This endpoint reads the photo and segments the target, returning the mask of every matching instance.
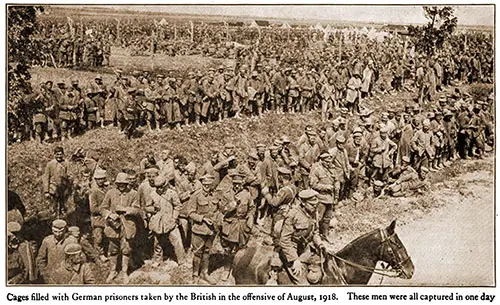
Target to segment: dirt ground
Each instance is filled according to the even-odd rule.
[[[495,285],[494,270],[494,222],[495,214],[493,173],[486,171],[478,171],[461,175],[449,181],[451,185],[445,186],[435,193],[440,199],[448,201],[447,205],[432,212],[428,215],[398,228],[398,235],[404,244],[415,266],[415,273],[411,280],[384,278],[382,285],[441,286],[491,286]],[[374,275],[370,281],[370,285],[381,285],[380,276]],[[450,188],[455,182],[461,182],[462,186],[458,192],[456,188]]]

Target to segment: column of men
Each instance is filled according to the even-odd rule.
[[[314,68],[282,69],[257,63],[253,69],[246,65],[242,65],[235,71],[233,67],[220,66],[216,69],[210,69],[204,74],[199,71],[187,73],[186,79],[175,79],[170,71],[168,77],[161,74],[154,76],[146,72],[135,71],[129,76],[125,76],[121,70],[116,70],[116,77],[109,86],[105,84],[101,75],[97,75],[88,88],[82,88],[77,80],[73,80],[70,87],[63,82],[58,82],[55,87],[51,80],[39,85],[38,93],[32,97],[30,107],[32,124],[30,128],[31,137],[41,141],[70,138],[87,130],[111,125],[118,126],[130,139],[139,125],[146,125],[149,130],[178,127],[189,124],[202,124],[231,117],[260,116],[266,111],[287,112],[303,112],[321,109],[323,121],[332,116],[334,110],[345,104],[351,110],[357,110],[362,92],[367,92],[374,80],[370,77],[363,78],[364,89],[347,83],[349,71],[341,64],[334,70],[328,67],[319,73]],[[353,73],[361,80],[361,72],[356,69]],[[347,94],[348,99],[344,102],[343,97]],[[371,69],[372,64],[368,63],[367,69]]]
[[[257,231],[269,232],[267,241],[285,254],[281,266],[298,270],[296,246],[290,237],[297,215],[297,208],[310,200],[314,201],[319,237],[326,238],[335,222],[336,210],[344,204],[385,196],[413,196],[428,188],[426,177],[429,171],[438,171],[458,158],[484,157],[486,143],[492,145],[493,119],[491,114],[492,96],[486,101],[476,101],[464,94],[463,98],[443,95],[431,110],[423,112],[417,104],[408,104],[405,109],[376,115],[366,108],[352,117],[344,107],[340,116],[321,126],[307,126],[302,136],[293,142],[285,135],[268,146],[259,144],[245,156],[237,153],[234,145],[229,143],[221,151],[213,150],[210,160],[202,164],[187,161],[182,155],[172,156],[168,150],[156,155],[152,152],[139,162],[140,171],[125,170],[114,177],[112,186],[108,181],[109,176],[96,159],[80,171],[88,189],[83,196],[88,209],[77,221],[69,217],[66,194],[72,179],[61,146],[55,149],[54,159],[48,163],[43,179],[45,196],[53,204],[60,217],[52,223],[52,234],[42,241],[36,260],[26,260],[26,253],[18,253],[23,240],[20,221],[9,223],[9,278],[14,283],[28,281],[27,277],[34,262],[45,283],[94,283],[95,277],[86,261],[106,262],[110,270],[106,280],[109,284],[118,278],[127,283],[131,268],[139,268],[147,259],[157,266],[169,252],[180,265],[192,265],[193,282],[215,283],[208,273],[209,258],[214,247],[221,245],[224,252],[231,256],[244,247]],[[90,228],[85,228],[84,218],[90,218]],[[186,262],[190,251],[193,255],[192,261]],[[79,230],[89,234],[82,238]]]

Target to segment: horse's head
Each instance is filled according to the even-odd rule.
[[[410,279],[413,275],[414,271],[414,266],[412,261],[405,247],[399,238],[395,231],[396,223],[395,219],[388,227],[384,229],[380,229],[380,236],[381,240],[380,251],[380,255],[379,260],[388,263],[390,267],[398,273],[399,277],[406,279]]]

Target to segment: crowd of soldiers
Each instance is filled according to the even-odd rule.
[[[470,48],[460,58],[447,47],[431,59],[418,54],[413,58],[406,58],[402,48],[404,41],[399,39],[390,39],[380,43],[345,46],[340,61],[331,46],[318,49],[292,47],[288,49],[269,44],[241,50],[235,65],[219,66],[206,71],[194,70],[180,76],[174,71],[155,75],[147,71],[132,71],[128,76],[119,69],[115,70],[115,79],[103,79],[103,75],[96,75],[94,82],[86,88],[82,88],[77,80],[71,81],[71,86],[59,81],[56,86],[49,80],[39,85],[34,94],[26,97],[24,110],[16,115],[9,113],[9,140],[13,142],[31,138],[40,141],[63,139],[82,133],[86,130],[110,125],[118,126],[130,139],[138,126],[146,126],[150,130],[164,128],[178,128],[190,124],[201,124],[233,117],[259,116],[267,112],[305,112],[318,110],[324,122],[345,106],[351,113],[359,111],[362,101],[377,98],[380,93],[396,94],[400,91],[415,91],[420,105],[436,99],[441,91],[448,86],[467,83],[492,81],[492,61],[488,52],[475,56],[480,48],[489,46],[487,41],[473,45],[474,40],[469,41]],[[464,56],[473,57],[470,66]]]
[[[23,230],[25,211],[20,199],[9,192],[8,230],[9,234],[8,261],[9,283],[94,284],[96,280],[94,264],[107,266],[106,283],[114,283],[118,279],[127,284],[130,270],[138,268],[146,262],[158,266],[166,257],[192,269],[193,283],[216,284],[208,273],[209,260],[215,249],[231,257],[253,238],[263,237],[262,242],[275,246],[276,254],[272,261],[274,271],[285,270],[294,284],[316,284],[322,277],[316,248],[323,248],[329,253],[335,252],[329,235],[335,228],[338,210],[341,206],[385,196],[417,196],[429,190],[428,173],[438,171],[459,159],[484,158],[487,146],[493,146],[494,118],[492,110],[494,103],[493,93],[484,101],[474,99],[466,92],[456,90],[430,102],[424,110],[419,103],[411,102],[401,111],[393,109],[377,114],[366,108],[352,114],[343,106],[337,116],[324,125],[306,126],[302,136],[294,141],[285,135],[269,144],[260,143],[249,152],[239,152],[234,144],[228,143],[220,150],[213,150],[211,159],[202,164],[188,161],[183,155],[172,155],[169,151],[151,152],[138,162],[137,169],[124,169],[112,179],[98,156],[80,148],[66,161],[63,147],[55,147],[54,158],[47,164],[43,179],[44,196],[53,212],[52,233],[44,238],[39,247],[33,247],[26,239],[28,229]]]

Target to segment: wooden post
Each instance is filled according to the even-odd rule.
[[[191,29],[190,36],[191,34],[191,42],[195,41],[194,40],[194,25],[192,21],[190,21]]]

